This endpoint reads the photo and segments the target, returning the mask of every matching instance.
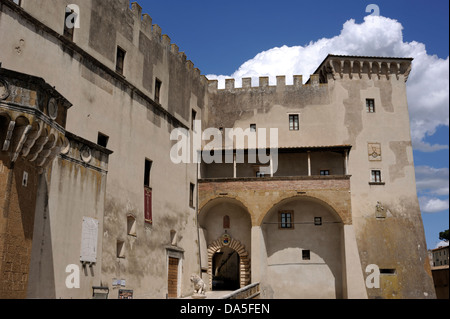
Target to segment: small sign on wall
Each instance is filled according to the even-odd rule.
[[[83,218],[82,231],[81,250],[80,257],[80,261],[86,263],[96,263],[97,259],[97,252],[98,232],[98,228],[99,224],[98,220],[91,218],[85,217]]]
[[[121,289],[120,291],[119,289],[118,298],[121,299],[133,299],[133,290],[125,290]]]

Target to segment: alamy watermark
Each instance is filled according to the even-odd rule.
[[[368,4],[365,11],[367,13],[372,13],[369,15],[374,16],[380,16],[380,9],[378,5],[374,4]]]
[[[65,24],[68,29],[78,29],[81,27],[80,16],[80,9],[78,5],[74,4],[68,4],[65,10],[66,11]]]
[[[255,129],[229,128],[225,129],[209,128],[202,131],[200,120],[195,120],[192,137],[189,130],[182,128],[177,128],[172,131],[170,137],[170,141],[177,141],[170,151],[170,159],[174,164],[189,163],[193,163],[198,164],[202,162],[209,164],[215,163],[238,164],[247,163],[261,165],[260,172],[268,175],[276,173],[278,169],[278,128],[261,128]],[[209,142],[205,145],[201,151],[202,142]],[[247,153],[247,160],[245,156]]]
[[[80,287],[80,268],[79,266],[74,264],[69,264],[71,265],[67,265],[65,272],[70,274],[66,277],[65,283],[67,288],[70,289],[79,289]]]
[[[380,269],[377,265],[373,264],[371,264],[367,266],[365,272],[369,275],[367,275],[365,283],[367,288],[370,289],[376,289],[380,288]]]

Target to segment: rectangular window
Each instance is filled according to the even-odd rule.
[[[366,108],[368,113],[375,113],[375,100],[373,99],[366,99]]]
[[[116,254],[117,258],[125,258],[125,242],[120,240],[117,240],[117,247]]]
[[[151,161],[147,159],[145,161],[144,182],[144,215],[145,223],[148,224],[153,225],[152,210],[152,190],[150,187],[150,183],[151,179],[150,178],[152,165],[152,161]]]
[[[150,187],[150,180],[152,164],[152,161],[151,161],[147,159],[145,161],[144,181],[144,186],[146,187]]]
[[[282,229],[293,229],[294,227],[294,216],[293,211],[281,211],[283,212],[279,212],[279,228]]]
[[[299,129],[299,115],[297,114],[293,115],[289,115],[289,127],[290,131],[298,131]]]
[[[122,75],[123,75],[124,70],[124,66],[126,51],[119,47],[117,47],[116,66],[116,72]]]
[[[315,217],[314,220],[314,224],[317,226],[321,226],[322,224],[322,217]]]
[[[194,208],[194,202],[195,188],[195,184],[192,184],[191,182],[190,187],[190,191],[189,204],[191,208]]]
[[[160,95],[161,91],[162,83],[159,79],[156,79],[155,82],[155,97],[154,99],[156,103],[160,103]]]
[[[330,170],[321,170],[320,173],[321,176],[329,176],[330,174]]]
[[[265,173],[263,172],[259,171],[256,173],[256,177],[259,178],[264,178],[265,177]]]
[[[198,113],[194,110],[192,110],[191,125],[191,130],[194,131],[195,129],[195,122],[197,114]]]
[[[75,15],[73,15],[74,11],[68,8],[66,8],[65,15],[64,23],[64,27],[63,36],[67,39],[71,41],[73,41],[75,21],[70,21],[70,16],[73,16],[73,19],[75,19]],[[20,4],[20,0],[18,4],[19,6]]]
[[[97,144],[105,148],[107,147],[109,139],[109,136],[106,135],[100,132],[99,131],[98,136]]]
[[[302,250],[302,260],[309,260],[311,259],[310,254],[310,250]]]
[[[379,170],[372,170],[372,180],[370,180],[374,183],[380,183],[382,182],[381,175],[381,171]]]
[[[256,124],[251,124],[250,127],[250,132],[256,132],[257,131],[257,127]]]
[[[136,219],[134,216],[130,215],[128,215],[127,218],[127,234],[131,236],[136,236]]]
[[[391,275],[395,275],[396,273],[396,269],[380,269],[380,274]]]

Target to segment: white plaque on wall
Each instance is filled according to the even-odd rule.
[[[81,247],[80,260],[81,262],[96,263],[97,257],[98,228],[99,222],[93,218],[83,217],[82,232]]]

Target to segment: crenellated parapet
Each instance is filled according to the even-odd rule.
[[[371,57],[365,56],[355,56],[329,55],[326,58],[314,73],[319,77],[320,83],[326,83],[331,79],[333,80],[346,78],[353,79],[361,79],[366,78],[371,79],[402,80],[407,81],[411,70],[412,58]]]
[[[309,78],[307,82],[303,84],[303,75],[293,75],[293,85],[286,85],[286,76],[276,76],[276,86],[269,85],[269,77],[265,76],[259,77],[259,86],[252,86],[252,77],[242,78],[242,87],[236,87],[236,79],[225,79],[225,89],[219,89],[219,80],[208,80],[208,89],[210,93],[225,91],[236,92],[250,90],[263,90],[269,88],[276,88],[277,91],[304,88],[316,87],[327,84],[330,80],[345,79],[373,79],[400,80],[407,81],[411,71],[412,62],[412,58],[369,57],[368,57],[362,56],[327,55],[327,57],[317,69]]]
[[[292,85],[288,85],[286,81],[286,76],[276,76],[276,85],[270,85],[269,77],[265,76],[259,77],[259,81],[258,86],[252,86],[252,78],[248,77],[246,78],[242,78],[242,86],[237,88],[236,84],[236,79],[225,79],[225,89],[219,89],[219,84],[218,80],[208,80],[208,89],[210,93],[214,93],[219,91],[236,91],[234,92],[245,91],[254,90],[254,91],[270,89],[283,90],[297,90],[303,88],[319,87],[317,86],[321,85],[318,75],[312,74],[309,81],[305,84],[303,82],[303,75],[294,75]]]
[[[167,34],[163,34],[161,27],[157,24],[153,24],[153,21],[151,17],[148,13],[142,13],[142,7],[136,2],[131,3],[131,10],[128,5],[128,1],[123,1],[124,3],[131,12],[135,22],[134,25],[134,34],[138,34],[141,32],[150,39],[162,46],[163,50],[166,50],[178,59],[182,63],[184,64],[186,68],[191,74],[195,78],[199,79],[203,85],[207,86],[207,78],[203,75],[201,75],[200,69],[196,68],[193,62],[187,59],[185,52],[179,51],[179,46],[171,42],[171,38]]]

